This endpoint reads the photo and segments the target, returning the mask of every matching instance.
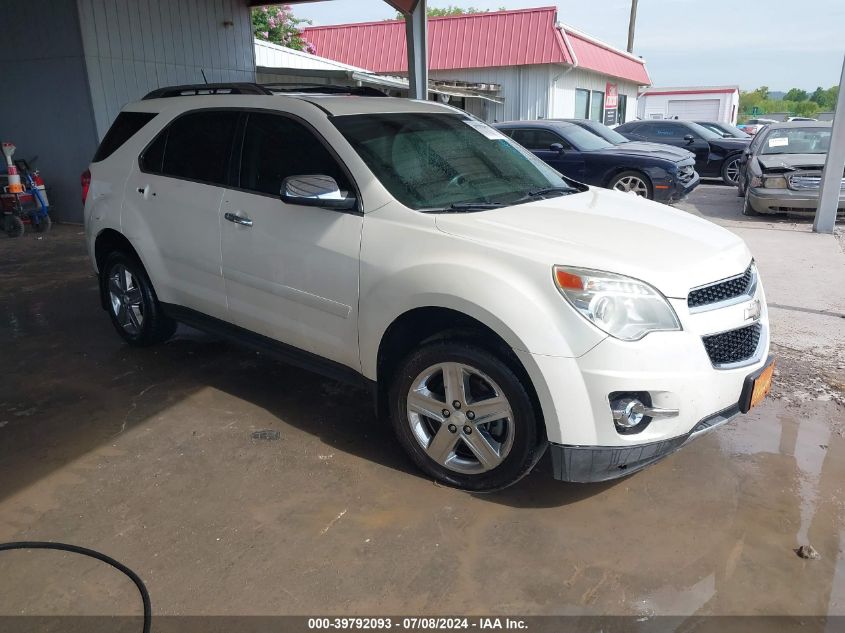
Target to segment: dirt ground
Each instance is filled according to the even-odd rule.
[[[608,484],[570,485],[553,481],[547,457],[519,485],[495,495],[473,495],[433,484],[411,466],[363,393],[184,328],[163,346],[138,351],[122,344],[98,304],[96,280],[87,261],[80,227],[58,225],[49,236],[0,241],[0,359],[0,541],[57,540],[102,550],[132,568],[147,582],[155,614],[566,614],[679,615],[702,614],[845,615],[845,256],[835,239],[810,233],[808,224],[740,217],[738,200],[729,188],[703,184],[681,208],[720,222],[746,239],[756,255],[770,303],[774,345],[779,361],[773,396],[752,412],[638,474]],[[0,553],[0,614],[138,614],[137,594],[127,579],[104,565],[72,555],[40,551]],[[801,560],[794,549],[809,543],[821,554],[819,560]],[[278,430],[279,440],[252,439],[254,431]]]

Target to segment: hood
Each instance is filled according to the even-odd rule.
[[[752,139],[750,138],[745,139],[727,138],[720,138],[708,142],[712,146],[720,147],[729,151],[741,151],[748,147]]]
[[[516,251],[548,265],[562,264],[613,272],[636,278],[651,284],[668,297],[685,298],[691,288],[742,273],[751,261],[751,254],[743,241],[732,233],[712,223],[677,209],[618,191],[591,188],[586,192],[476,213],[444,214],[436,216],[436,226],[443,232],[503,249]]]
[[[784,169],[789,170],[811,168],[823,168],[826,158],[826,154],[774,154],[772,155],[758,155],[757,158],[762,168],[768,170]]]
[[[610,153],[618,155],[631,155],[645,157],[660,158],[676,162],[695,157],[692,153],[687,150],[668,145],[641,141],[632,141],[627,143],[621,143],[613,147],[602,150],[598,150],[599,152]]]

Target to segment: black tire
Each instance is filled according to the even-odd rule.
[[[749,200],[748,192],[746,191],[743,201],[742,214],[744,216],[753,217],[761,215],[751,207]]]
[[[16,238],[24,235],[25,229],[23,221],[17,216],[9,214],[4,216],[4,231],[9,238]]]
[[[633,170],[629,170],[620,173],[611,178],[607,185],[607,189],[616,189],[617,185],[625,178],[635,178],[640,180],[645,186],[647,193],[644,197],[650,200],[654,200],[654,192],[652,183],[647,175],[639,171]]]
[[[736,177],[731,177],[728,175],[728,171],[732,164],[735,164],[736,169],[739,170],[739,162],[742,157],[738,154],[728,156],[724,159],[721,170],[721,177],[724,183],[730,186],[737,186],[737,181]]]
[[[517,482],[530,471],[544,453],[546,446],[545,433],[528,391],[514,370],[498,356],[479,346],[461,341],[442,340],[425,345],[411,353],[398,367],[389,392],[390,417],[400,444],[419,468],[439,482],[466,490],[477,492],[490,492],[502,489]],[[509,450],[500,463],[492,469],[474,474],[454,471],[429,456],[413,430],[408,412],[408,397],[418,377],[434,366],[442,363],[456,363],[479,371],[494,381],[507,401],[513,415],[509,423],[508,434],[512,433]],[[457,410],[446,420],[466,425],[473,405],[468,397],[462,413]],[[456,451],[470,449],[464,438],[468,436],[459,430]],[[426,418],[426,424],[439,425],[435,420]],[[472,381],[474,377],[466,379],[469,385]],[[479,436],[478,427],[472,426]],[[475,458],[469,452],[469,459]]]
[[[149,346],[169,339],[176,330],[177,323],[164,314],[148,276],[142,264],[134,255],[119,251],[114,251],[105,258],[100,270],[100,287],[104,303],[117,333],[130,345],[141,347]],[[139,311],[142,317],[138,327],[127,328],[128,323],[119,320],[119,311],[114,306],[110,284],[111,280],[123,270],[128,271],[134,280],[132,285],[138,289],[134,296],[138,298]]]

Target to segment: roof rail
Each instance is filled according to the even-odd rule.
[[[360,96],[381,97],[387,96],[384,92],[375,88],[367,86],[350,86],[327,84],[305,83],[292,83],[277,82],[273,83],[262,83],[261,86],[268,89],[274,93],[297,93],[320,94],[334,94]]]
[[[182,85],[165,87],[154,90],[144,96],[142,100],[184,96],[209,95],[232,94],[267,95],[272,95],[272,91],[256,83],[237,82],[233,83],[215,83]]]

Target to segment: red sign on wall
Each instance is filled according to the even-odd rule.
[[[605,109],[616,109],[618,106],[618,84],[612,84],[608,82],[606,86]]]
[[[604,124],[610,126],[617,124],[618,90],[618,84],[612,84],[606,82]]]

